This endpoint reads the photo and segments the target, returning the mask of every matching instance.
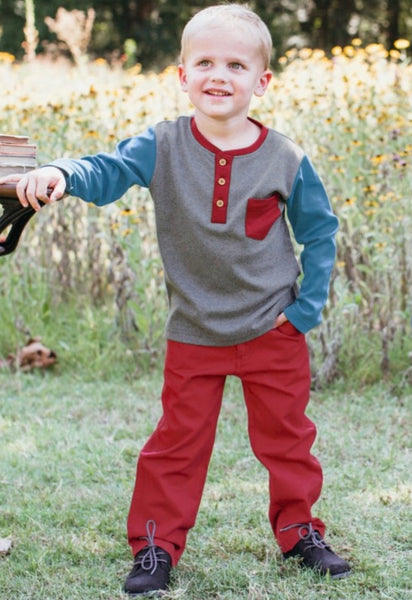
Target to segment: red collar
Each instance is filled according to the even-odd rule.
[[[221,154],[232,155],[232,156],[249,154],[257,150],[262,145],[268,134],[268,128],[263,125],[259,122],[249,117],[247,118],[260,128],[260,134],[257,140],[251,145],[244,148],[223,151],[209,141],[202,135],[197,126],[193,116],[191,119],[191,130],[196,140],[204,147],[215,154]]]

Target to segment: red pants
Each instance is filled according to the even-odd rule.
[[[128,537],[134,555],[145,546],[146,522],[151,519],[156,522],[155,544],[172,554],[172,564],[176,565],[184,549],[188,530],[194,526],[211,456],[226,376],[233,375],[241,378],[248,415],[248,428],[251,445],[255,454],[269,472],[269,492],[270,496],[269,517],[274,534],[283,553],[290,550],[298,540],[298,527],[282,532],[282,528],[292,524],[311,522],[323,537],[325,527],[321,520],[312,517],[311,508],[321,494],[322,472],[319,463],[309,452],[316,436],[315,426],[305,415],[310,386],[310,371],[306,340],[289,322],[249,342],[227,347],[200,346],[168,341],[162,398],[163,414],[156,429],[143,448],[138,461],[135,486],[128,519]]]

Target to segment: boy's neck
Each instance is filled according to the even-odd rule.
[[[212,144],[223,151],[228,151],[247,147],[252,145],[258,140],[261,131],[257,124],[247,118],[242,119],[224,120],[213,119],[195,113],[195,120],[197,128],[202,135]]]

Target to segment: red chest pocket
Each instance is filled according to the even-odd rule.
[[[245,220],[245,228],[246,236],[258,240],[263,240],[275,222],[281,216],[281,211],[279,207],[279,201],[281,201],[281,196],[276,192],[275,194],[268,198],[263,199],[251,198],[248,201]]]

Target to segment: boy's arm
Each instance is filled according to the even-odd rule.
[[[0,179],[0,183],[16,183],[16,193],[22,205],[27,206],[31,205],[36,211],[40,210],[39,200],[47,204],[59,199],[66,193],[100,205],[104,205],[118,199],[134,184],[148,187],[152,178],[156,157],[156,144],[154,128],[149,128],[145,133],[139,136],[126,139],[119,143],[113,153],[102,153],[77,159],[59,159],[25,174],[18,174],[6,176]]]
[[[304,157],[296,176],[292,192],[287,201],[287,211],[296,241],[304,246],[300,257],[303,274],[299,295],[295,301],[284,310],[285,315],[298,330],[305,333],[320,323],[322,310],[326,302],[329,290],[329,283],[336,255],[335,237],[338,227],[338,219],[333,213],[323,185],[307,157]]]
[[[87,156],[77,160],[69,159],[58,159],[49,164],[60,169],[65,173],[67,187],[66,191],[73,196],[77,196],[88,202],[101,206],[119,199],[134,184],[145,187],[149,186],[154,170],[156,158],[156,144],[154,128],[149,128],[146,132],[138,136],[126,139],[119,143],[113,153],[100,153],[95,155]]]

